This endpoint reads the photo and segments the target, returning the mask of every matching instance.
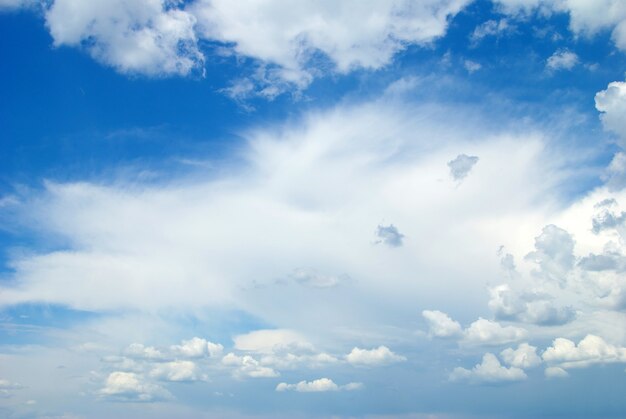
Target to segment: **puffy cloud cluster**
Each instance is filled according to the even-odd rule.
[[[429,324],[429,335],[442,338],[453,337],[461,339],[463,343],[473,344],[498,345],[518,341],[527,336],[527,331],[521,328],[510,326],[503,326],[497,322],[492,321],[482,318],[480,318],[469,325],[466,329],[462,330],[459,323],[453,320],[445,313],[438,311],[425,310],[422,314]]]
[[[112,399],[121,400],[147,402],[171,398],[171,394],[163,388],[154,384],[144,382],[140,375],[130,372],[123,372],[117,371],[109,374],[106,380],[105,385],[99,392],[101,396]]]
[[[570,70],[576,66],[579,62],[579,58],[577,54],[571,51],[567,50],[557,50],[553,55],[549,57],[546,64],[546,68],[551,71],[566,70]]]
[[[319,392],[338,391],[342,390],[349,391],[359,390],[363,388],[363,384],[361,383],[353,382],[340,386],[335,383],[329,378],[321,378],[309,382],[305,381],[301,381],[295,384],[290,384],[282,382],[278,384],[275,390],[278,392],[288,391],[305,392],[303,393],[312,392]]]
[[[473,384],[511,382],[525,380],[527,376],[522,369],[513,366],[509,368],[503,366],[495,355],[487,352],[483,357],[482,362],[476,365],[470,370],[460,367],[455,368],[448,378],[454,382],[467,382]]]
[[[582,368],[593,364],[612,363],[617,362],[626,363],[626,348],[616,346],[606,342],[603,338],[593,335],[588,335],[577,343],[565,338],[559,338],[555,339],[551,347],[547,348],[542,355],[543,360],[548,363],[564,369],[571,368]]]
[[[383,365],[399,362],[406,361],[406,357],[395,354],[387,346],[380,346],[371,350],[356,348],[358,347],[353,348],[351,352],[346,356],[346,360],[351,364],[356,365],[374,366]]]

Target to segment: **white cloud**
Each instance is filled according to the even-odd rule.
[[[138,73],[153,76],[176,74],[186,75],[203,64],[204,57],[198,48],[194,27],[196,20],[193,15],[163,0],[92,0],[87,2],[80,0],[55,0],[46,13],[46,22],[54,41],[54,46],[83,46],[97,60],[124,73]]]
[[[448,378],[454,382],[467,382],[475,384],[510,382],[525,380],[527,377],[522,369],[515,367],[507,368],[501,365],[496,356],[490,353],[486,353],[483,357],[482,362],[470,370],[460,367],[455,368]]]
[[[501,19],[497,21],[495,20],[489,20],[476,27],[470,36],[470,41],[475,45],[487,37],[494,36],[500,36],[507,33],[515,29],[510,23],[508,19]]]
[[[464,154],[460,154],[454,159],[448,162],[447,164],[449,168],[451,177],[456,181],[460,181],[466,177],[479,160],[478,156],[469,156]]]
[[[526,343],[521,343],[517,349],[507,348],[500,353],[501,358],[507,365],[523,369],[531,368],[540,365],[542,361],[536,351],[537,348]]]
[[[374,348],[370,350],[357,348],[358,347],[353,348],[351,352],[346,356],[346,360],[351,364],[356,365],[362,365],[371,366],[384,365],[393,363],[406,361],[406,357],[395,354],[387,346],[379,346],[378,348]]]
[[[159,386],[149,383],[144,382],[140,376],[134,373],[120,371],[110,373],[106,379],[105,386],[98,392],[101,396],[114,399],[147,402],[170,398],[171,396],[166,390]]]
[[[323,274],[314,269],[306,268],[300,268],[295,270],[290,276],[291,279],[300,284],[315,288],[331,288],[337,286],[346,276],[338,276]]]
[[[465,60],[463,64],[464,64],[465,69],[471,74],[481,69],[483,67],[480,63],[469,60]]]
[[[577,65],[580,61],[578,55],[570,51],[566,50],[558,50],[551,56],[547,59],[546,66],[547,69],[552,71],[565,70],[570,70]]]
[[[254,358],[248,355],[242,356],[238,356],[233,353],[229,353],[222,358],[222,363],[227,366],[236,367],[235,374],[237,376],[246,376],[254,378],[269,378],[276,377],[280,375],[277,371],[269,367],[263,366]]]
[[[221,356],[224,348],[221,344],[217,344],[198,337],[195,337],[189,340],[184,340],[181,345],[173,345],[170,350],[179,355],[192,358],[198,358],[208,356],[212,358],[216,358]]]
[[[473,323],[464,331],[464,340],[469,343],[493,345],[498,345],[518,341],[524,339],[527,335],[527,331],[524,329],[511,326],[503,326],[496,322],[480,318]]]
[[[314,2],[299,2],[287,8],[279,1],[252,2],[248,1],[233,2],[225,0],[199,0],[187,8],[198,20],[201,37],[230,44],[237,55],[254,58],[265,64],[277,66],[270,75],[264,72],[265,83],[261,83],[264,88],[285,82],[304,88],[320,69],[308,64],[320,53],[328,58],[338,72],[346,73],[356,68],[378,69],[390,63],[395,54],[410,44],[425,45],[446,33],[448,18],[459,12],[470,0],[426,0],[419,2],[406,2],[394,0],[376,1]]]
[[[133,343],[124,351],[127,356],[135,358],[149,359],[156,360],[163,359],[167,356],[159,350],[154,347],[148,346],[138,343]]]
[[[536,250],[526,255],[526,259],[534,262],[540,267],[536,274],[563,287],[567,281],[570,272],[574,266],[575,262],[574,250],[575,242],[571,235],[565,230],[556,226],[551,224],[544,227],[541,234],[535,238],[535,248]]]
[[[359,390],[363,388],[363,384],[354,382],[341,386],[335,384],[331,379],[325,378],[321,378],[309,382],[305,381],[301,381],[296,384],[289,384],[282,382],[277,385],[276,390],[278,392],[290,391],[303,392],[324,392],[345,390],[350,391]]]
[[[305,338],[296,332],[284,329],[269,329],[265,330],[259,330],[236,336],[234,339],[236,349],[243,351],[258,352],[258,353],[271,354],[276,352],[295,351],[312,351],[313,347]]]
[[[462,328],[460,324],[449,317],[447,314],[437,310],[424,310],[422,313],[423,317],[427,320],[429,327],[429,334],[433,336],[443,338],[460,336],[462,333]]]
[[[576,311],[570,306],[560,307],[556,307],[553,301],[553,297],[549,294],[529,291],[519,292],[514,291],[509,284],[501,284],[489,289],[490,299],[488,304],[489,308],[493,311],[496,318],[502,320],[510,320],[547,326],[554,325],[560,325],[568,323],[574,320],[576,316]]]
[[[601,112],[601,118],[604,128],[618,136],[620,146],[626,149],[626,122],[623,116],[626,112],[626,83],[622,82],[613,82],[608,85],[607,89],[597,93],[595,97],[595,105],[597,110]],[[614,160],[612,165],[617,165],[620,163]],[[618,166],[623,168],[623,164]]]
[[[546,349],[542,355],[543,360],[548,363],[565,369],[570,368],[582,368],[594,364],[621,362],[626,362],[626,348],[618,347],[608,343],[600,337],[593,335],[588,335],[577,344],[569,339],[561,338],[554,339],[552,346]]]
[[[160,363],[155,365],[150,372],[150,376],[161,380],[178,382],[179,381],[195,381],[198,379],[198,375],[196,364],[190,361],[171,361],[173,362]]]

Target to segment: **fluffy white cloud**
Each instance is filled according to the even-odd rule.
[[[279,392],[287,391],[306,392],[323,392],[344,390],[349,391],[359,390],[363,387],[362,383],[353,382],[342,386],[339,386],[330,379],[326,378],[321,378],[309,382],[305,381],[301,381],[296,384],[290,384],[282,382],[278,384],[275,390]]]
[[[216,358],[221,356],[224,348],[221,344],[217,344],[198,337],[195,337],[191,339],[182,341],[181,345],[174,345],[170,348],[174,353],[183,356],[193,358],[198,358],[208,356],[212,358]]]
[[[503,326],[496,322],[481,318],[472,323],[464,332],[464,341],[470,343],[493,345],[498,345],[518,341],[524,339],[527,335],[527,331],[524,329],[512,326]]]
[[[186,75],[203,63],[204,57],[198,48],[194,27],[196,20],[193,15],[184,10],[174,7],[175,3],[162,0],[92,0],[87,2],[80,0],[55,0],[46,13],[46,22],[54,41],[55,46],[81,46],[87,49],[94,58],[125,73],[139,73],[154,76],[174,74]]]
[[[577,344],[569,339],[559,338],[555,339],[552,346],[546,349],[542,355],[543,360],[548,363],[563,368],[581,368],[600,363],[626,362],[626,348],[618,347],[608,343],[600,337],[593,335],[588,335]]]
[[[521,343],[517,349],[507,348],[500,353],[501,358],[507,365],[523,369],[531,368],[540,365],[542,361],[536,351],[537,348],[526,343]]]
[[[570,70],[576,66],[579,62],[579,58],[577,54],[568,50],[558,50],[551,56],[547,60],[546,64],[546,68],[551,71],[566,70]]]
[[[447,314],[437,310],[424,310],[422,313],[423,317],[427,320],[429,327],[429,333],[433,336],[443,338],[460,336],[462,333],[462,328],[460,324],[449,317]]]
[[[351,364],[356,365],[364,365],[369,366],[384,365],[399,362],[406,361],[405,357],[395,354],[387,346],[379,346],[378,348],[374,348],[370,350],[357,348],[358,347],[353,348],[351,352],[346,356],[346,360]]]
[[[125,352],[127,356],[135,358],[149,359],[156,360],[163,359],[167,356],[156,348],[151,346],[146,346],[142,344],[138,343],[134,343],[129,345]]]
[[[527,377],[522,369],[515,367],[507,368],[501,365],[496,356],[490,353],[486,353],[483,357],[482,362],[470,370],[460,367],[455,368],[448,378],[454,382],[467,382],[475,384],[492,383],[509,382],[525,380]]]
[[[144,382],[140,376],[134,373],[117,371],[110,373],[107,378],[104,386],[99,392],[100,396],[115,399],[147,402],[170,398],[171,394],[161,387],[154,384]]]
[[[197,368],[196,364],[190,361],[171,361],[173,362],[168,362],[156,364],[150,372],[150,376],[165,381],[196,381],[198,378]]]
[[[536,274],[550,281],[558,283],[561,287],[565,286],[569,274],[575,263],[574,249],[575,243],[571,235],[565,230],[556,226],[551,224],[544,227],[541,234],[535,238],[535,250],[526,255],[526,259],[534,262],[538,265],[539,269]]]
[[[248,351],[269,354],[277,352],[292,351],[312,351],[313,347],[303,336],[291,330],[281,329],[268,329],[266,330],[259,330],[236,336],[234,339],[236,349],[243,351]]]
[[[188,8],[198,20],[198,25],[202,37],[231,45],[235,54],[256,59],[263,63],[277,65],[276,69],[262,72],[266,88],[271,88],[274,80],[285,81],[300,87],[307,85],[318,70],[307,65],[320,53],[327,57],[339,72],[345,73],[356,68],[366,68],[377,69],[388,64],[396,53],[410,44],[426,45],[446,33],[449,18],[459,12],[470,0],[426,0],[418,2],[410,2],[395,0],[373,1],[358,1],[350,0],[339,3],[327,1],[318,2],[306,1],[284,7],[283,3],[277,0],[260,2],[248,1],[233,2],[225,0],[198,0]]]
[[[605,129],[614,133],[618,136],[620,145],[626,149],[626,121],[623,115],[626,114],[626,83],[622,82],[613,82],[608,85],[607,89],[597,93],[595,97],[595,103],[597,110],[601,112],[601,119]],[[614,160],[612,166],[618,165],[622,167],[619,162]],[[613,171],[617,168],[613,166]]]
[[[626,4],[620,0],[494,0],[495,4],[499,5],[505,13],[516,14],[526,14],[536,11],[544,14],[557,13],[568,13],[570,18],[570,28],[575,34],[585,36],[592,36],[603,30],[611,30],[613,40],[618,48],[626,51]]]
[[[246,376],[254,378],[270,378],[279,376],[280,374],[272,368],[261,365],[259,361],[248,355],[242,356],[235,355],[234,353],[229,353],[222,358],[222,363],[227,366],[236,367],[235,374],[237,376]]]
[[[570,306],[562,307],[556,307],[553,301],[553,297],[549,294],[529,291],[517,292],[512,289],[510,285],[506,284],[502,284],[489,289],[490,299],[488,304],[489,308],[493,311],[497,319],[506,320],[512,320],[541,325],[561,325],[569,322],[575,319],[576,315],[576,311]]]

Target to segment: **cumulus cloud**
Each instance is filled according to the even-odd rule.
[[[256,352],[266,354],[272,354],[276,352],[294,351],[299,352],[305,351],[309,352],[313,350],[313,346],[305,338],[295,331],[284,329],[266,329],[249,332],[248,334],[239,335],[234,338],[235,348],[242,351]]]
[[[598,92],[595,97],[595,104],[596,108],[601,114],[600,116],[605,129],[617,135],[619,140],[618,142],[622,148],[626,148],[626,122],[623,117],[626,112],[626,82],[611,82],[605,90]],[[609,169],[615,172],[621,172],[619,169],[623,167],[622,161],[623,157],[617,154]]]
[[[480,318],[472,323],[464,332],[464,341],[470,343],[476,344],[497,345],[518,341],[524,339],[527,335],[527,331],[524,329],[512,326],[503,326],[497,322],[492,321]]]
[[[175,3],[158,0],[94,0],[87,2],[80,0],[55,0],[46,13],[46,22],[54,41],[54,46],[80,46],[86,49],[95,59],[124,73],[138,73],[152,76],[169,75],[186,75],[203,64],[204,56],[198,47],[196,34],[194,30],[196,19],[193,15],[183,9],[172,7]]]
[[[325,378],[321,378],[309,382],[305,381],[301,381],[296,384],[289,384],[282,382],[278,384],[275,390],[278,392],[290,391],[303,392],[321,392],[338,391],[342,390],[349,391],[359,390],[363,388],[362,383],[353,382],[342,386],[335,384],[331,379]]]
[[[353,365],[376,366],[406,361],[406,357],[395,354],[387,346],[381,346],[368,350],[354,347],[350,353],[346,356],[346,360]]]
[[[171,361],[173,362],[158,363],[150,372],[150,376],[161,380],[178,382],[179,381],[195,381],[198,379],[197,372],[197,368],[196,364],[190,361]]]
[[[509,366],[525,369],[536,367],[542,363],[542,359],[536,352],[537,348],[526,343],[521,343],[517,349],[507,348],[500,353],[501,359]]]
[[[134,373],[128,372],[118,372],[110,373],[105,381],[105,385],[99,392],[100,395],[106,398],[131,401],[148,402],[171,398],[170,392],[157,385],[145,382],[142,377]]]
[[[462,327],[458,322],[449,317],[446,313],[436,310],[424,310],[422,313],[423,317],[427,320],[429,327],[429,335],[441,338],[456,337],[462,335]]]
[[[378,225],[376,233],[378,239],[375,243],[383,243],[390,247],[401,247],[403,244],[404,235],[400,233],[398,229],[392,223],[388,226]]]
[[[560,307],[556,307],[553,301],[553,297],[545,293],[531,292],[516,292],[507,284],[502,284],[489,289],[490,299],[488,304],[489,308],[493,311],[496,318],[502,320],[510,320],[546,326],[560,325],[568,323],[575,319],[576,315],[575,309],[570,306]]]
[[[217,358],[221,356],[224,348],[221,344],[217,344],[195,336],[193,339],[182,341],[181,345],[173,345],[171,348],[172,352],[181,356],[192,358],[198,358],[208,356],[212,358]]]
[[[450,381],[457,382],[467,382],[473,384],[483,384],[521,381],[528,378],[522,369],[515,367],[507,368],[503,366],[495,355],[487,352],[483,357],[482,362],[470,370],[460,367],[455,368],[449,377]]]
[[[252,77],[261,89],[281,88],[281,82],[286,82],[300,88],[305,87],[319,70],[311,64],[320,54],[328,60],[337,72],[346,73],[356,68],[378,69],[388,64],[396,53],[411,44],[424,45],[445,34],[449,18],[459,12],[470,0],[428,0],[415,3],[394,0],[384,1],[347,1],[340,4],[321,2],[302,2],[285,9],[280,1],[251,2],[247,1],[241,2],[198,0],[187,9],[197,18],[200,37],[225,43],[236,55],[254,58],[266,66],[261,77]]]
[[[542,355],[543,360],[552,365],[566,369],[571,368],[583,368],[593,364],[597,364],[621,362],[622,363],[626,362],[626,348],[616,346],[606,342],[603,338],[590,334],[577,343],[565,338],[558,338],[554,340],[552,346],[547,348]]]
[[[280,374],[272,368],[261,365],[259,361],[249,355],[241,356],[236,355],[233,353],[229,353],[223,357],[222,361],[223,365],[227,366],[236,367],[235,372],[235,376],[245,376],[253,378],[270,378],[279,376]]]
[[[576,66],[579,62],[579,58],[577,54],[568,50],[558,50],[551,56],[547,60],[546,64],[546,68],[551,71],[570,70]]]
[[[469,156],[465,154],[460,154],[454,159],[448,162],[447,164],[450,170],[450,174],[453,180],[460,181],[467,177],[471,170],[475,166],[479,159],[477,156]]]
[[[138,343],[133,343],[124,351],[127,356],[134,358],[158,360],[166,358],[165,354],[156,348],[151,346],[146,346],[142,344]]]
[[[556,226],[551,224],[544,227],[541,234],[535,238],[535,251],[529,253],[525,258],[536,263],[540,269],[534,272],[549,281],[553,281],[563,287],[567,281],[568,275],[574,266],[575,262],[574,249],[575,243],[571,235],[565,230]]]

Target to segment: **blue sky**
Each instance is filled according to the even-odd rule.
[[[464,0],[304,2],[199,0],[0,0],[0,416],[12,418],[204,417],[209,418],[620,418],[626,410],[626,211],[626,82],[626,5],[620,0]]]

